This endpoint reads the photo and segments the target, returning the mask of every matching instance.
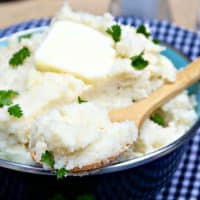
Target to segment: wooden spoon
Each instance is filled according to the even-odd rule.
[[[124,108],[115,109],[111,111],[110,110],[109,116],[112,122],[119,122],[129,120],[133,120],[138,128],[141,126],[145,119],[147,119],[152,113],[154,111],[171,99],[181,92],[183,90],[194,83],[200,80],[200,58],[198,58],[190,64],[185,68],[181,70],[177,73],[176,81],[173,83],[167,83],[165,84],[157,90],[155,91],[146,98],[142,100]]]

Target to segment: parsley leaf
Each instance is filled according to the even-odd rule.
[[[12,68],[16,68],[17,66],[22,65],[26,58],[30,57],[31,53],[29,49],[26,47],[24,47],[18,51],[14,54],[13,55],[11,59],[10,58],[9,63],[12,67]]]
[[[95,200],[95,197],[94,196],[89,194],[87,194],[79,196],[75,199],[78,200]]]
[[[11,105],[13,103],[12,100],[12,99],[18,95],[18,92],[11,90],[0,90],[0,107],[7,106]]]
[[[87,101],[83,99],[79,96],[78,97],[78,102],[79,104],[84,103],[88,102]]]
[[[18,37],[18,39],[19,43],[22,39],[27,39],[31,38],[33,34],[31,33],[27,33],[29,34],[22,35]]]
[[[151,116],[151,120],[158,124],[158,125],[165,126],[165,122],[163,117],[158,113],[156,113]]]
[[[148,32],[146,27],[144,26],[146,25],[140,25],[136,30],[136,32],[142,34],[147,38],[149,38],[149,36],[152,35]]]
[[[21,108],[18,104],[14,105],[11,104],[13,104],[13,100],[12,99],[18,95],[19,95],[19,93],[13,90],[0,90],[0,108],[4,107],[5,106],[9,106],[7,112],[8,110],[8,113],[12,116],[19,118],[23,116],[23,113]]]
[[[13,98],[19,95],[20,94],[16,91],[12,90],[7,90],[7,94],[8,94],[10,98]]]
[[[143,54],[145,54],[143,52],[138,55],[132,57],[131,59],[131,63],[132,67],[133,67],[138,70],[141,70],[145,68],[150,63],[148,61],[143,58]]]
[[[17,117],[15,118],[19,118],[23,116],[23,113],[21,107],[17,104],[15,105],[13,105],[8,108],[8,113],[12,116]]]
[[[154,39],[152,40],[154,44],[160,44],[160,41],[158,39]]]
[[[47,164],[49,167],[53,168],[54,164],[54,156],[52,152],[51,151],[47,151],[47,150],[42,154],[41,159],[42,162]]]
[[[106,30],[106,34],[107,33],[112,36],[112,37],[115,42],[119,42],[121,38],[121,27],[120,26],[116,24],[117,25],[112,25],[111,27]]]
[[[68,172],[69,171],[64,168],[59,168],[61,169],[58,169],[56,173],[57,177],[57,179],[61,179],[65,177],[65,176]]]

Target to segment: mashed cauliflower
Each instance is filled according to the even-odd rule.
[[[113,63],[106,77],[101,78],[92,82],[88,82],[70,73],[46,71],[42,71],[37,68],[35,62],[35,56],[37,51],[41,44],[56,22],[61,21],[66,21],[78,23],[92,28],[108,37],[110,37],[106,32],[107,29],[116,23],[110,13],[103,16],[95,16],[84,13],[75,13],[66,5],[58,15],[54,18],[50,27],[43,33],[34,33],[31,38],[24,38],[19,41],[16,35],[9,38],[9,43],[8,47],[0,47],[0,90],[12,90],[16,91],[20,94],[14,99],[14,103],[20,105],[24,115],[20,118],[16,118],[8,114],[6,107],[0,108],[0,157],[4,159],[15,161],[27,164],[40,163],[45,167],[49,167],[47,164],[42,162],[42,155],[47,151],[52,153],[54,158],[53,168],[57,169],[64,168],[68,170],[80,169],[84,168],[88,170],[88,166],[100,166],[99,163],[106,163],[122,154],[121,157],[125,159],[151,152],[170,143],[180,137],[194,122],[197,116],[194,110],[194,102],[185,91],[162,107],[158,111],[166,123],[163,125],[157,123],[151,119],[146,119],[139,132],[133,122],[128,121],[119,123],[111,123],[107,113],[112,109],[129,105],[146,97],[166,82],[172,82],[176,80],[176,70],[171,61],[161,54],[163,47],[153,43],[152,38],[136,32],[136,29],[132,27],[121,25],[122,34],[120,41],[114,44],[113,48],[115,52]],[[22,65],[14,69],[9,64],[9,60],[13,54],[24,46],[30,49],[31,53],[30,57],[26,59]],[[141,53],[143,51],[143,58],[148,62],[148,66],[141,70],[138,70],[131,66],[130,58]],[[87,102],[80,102],[80,98],[85,101]],[[149,31],[148,27],[145,28]]]

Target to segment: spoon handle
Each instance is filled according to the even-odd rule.
[[[154,111],[164,104],[165,103],[174,97],[186,88],[190,86],[194,83],[200,80],[200,58],[198,58],[190,64],[185,68],[181,70],[177,73],[176,81],[173,83],[167,83],[162,86],[151,94],[146,98],[142,100],[124,108],[116,109],[111,111],[109,114],[111,121],[116,122],[129,120],[133,120],[138,128],[139,127],[140,127],[144,120],[148,118],[152,113]]]

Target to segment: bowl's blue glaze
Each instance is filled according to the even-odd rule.
[[[170,59],[177,69],[180,69],[187,65],[189,62],[188,58],[187,58],[176,50],[175,49],[168,46],[162,53],[162,55],[164,55]]]

